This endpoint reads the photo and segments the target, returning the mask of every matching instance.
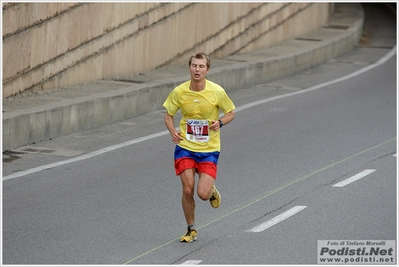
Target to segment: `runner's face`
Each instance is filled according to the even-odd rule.
[[[197,81],[199,81],[205,79],[209,69],[207,69],[206,60],[207,59],[201,59],[193,58],[190,66],[189,67],[189,71],[191,75],[191,79]]]

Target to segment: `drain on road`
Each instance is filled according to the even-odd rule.
[[[308,41],[313,41],[318,42],[322,41],[322,39],[312,38],[298,37],[299,38],[295,38],[295,40]]]
[[[15,152],[8,150],[7,150],[3,152],[3,163],[9,163],[20,158],[20,157],[16,155],[20,154],[24,154],[26,153],[19,152]]]
[[[22,149],[21,151],[29,153],[35,153],[46,154],[55,152],[55,150],[46,149],[30,148],[25,148],[27,149]]]
[[[332,59],[331,62],[339,63],[350,64],[362,66],[366,66],[371,64],[370,62],[362,61],[355,61],[351,60],[337,59],[339,60]]]
[[[346,30],[350,27],[346,25],[327,25],[325,26],[324,27],[324,28],[331,29]]]
[[[69,157],[77,156],[83,153],[83,151],[70,150],[62,149],[52,149],[48,148],[38,147],[25,146],[20,148],[3,152],[3,162],[10,162],[21,157],[16,156],[14,155],[23,154],[30,154],[47,155]]]

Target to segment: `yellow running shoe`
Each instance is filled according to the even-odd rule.
[[[220,206],[221,198],[220,194],[216,188],[214,184],[213,186],[213,194],[211,198],[209,199],[212,207],[214,208],[218,208]]]
[[[188,229],[186,234],[180,238],[180,242],[185,242],[189,243],[193,241],[197,240],[197,231],[194,229]]]

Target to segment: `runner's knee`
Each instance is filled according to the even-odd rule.
[[[194,189],[189,187],[185,187],[184,189],[183,187],[183,197],[188,198],[192,198],[194,194]]]
[[[197,195],[198,193],[198,197],[202,200],[205,201],[209,200],[209,199],[211,195],[211,191],[213,190],[204,189],[202,190],[198,190]]]

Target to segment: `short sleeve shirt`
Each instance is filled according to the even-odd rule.
[[[209,129],[213,121],[218,121],[220,112],[227,113],[234,110],[235,106],[222,87],[217,84],[206,79],[206,84],[205,89],[199,92],[191,91],[189,87],[191,81],[185,82],[174,89],[169,95],[163,105],[171,116],[174,116],[180,108],[182,115],[182,119],[180,120],[179,129],[184,140],[180,141],[179,146],[194,152],[209,152],[220,151],[220,131],[215,132]]]

